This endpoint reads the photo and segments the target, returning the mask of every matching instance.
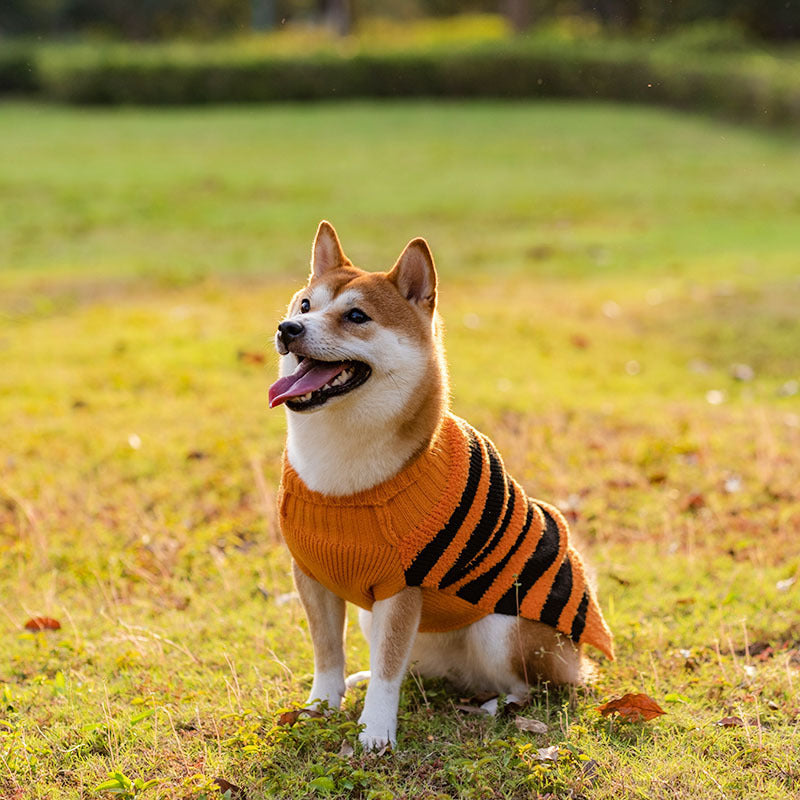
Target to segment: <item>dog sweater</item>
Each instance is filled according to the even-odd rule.
[[[548,624],[578,643],[589,643],[613,659],[612,636],[586,577],[580,555],[571,546],[567,523],[555,507],[528,497],[516,481],[508,475],[494,444],[464,421],[448,413],[429,447],[394,477],[370,489],[345,496],[330,496],[309,490],[285,458],[278,502],[281,530],[298,567],[339,596],[365,609],[409,586],[421,587],[424,598],[419,630],[441,632],[463,627],[490,613],[513,615]]]

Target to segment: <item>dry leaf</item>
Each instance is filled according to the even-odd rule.
[[[265,354],[258,352],[250,352],[242,350],[237,351],[237,359],[241,362],[249,364],[260,365],[265,363],[266,359]]]
[[[277,726],[292,726],[303,716],[310,718],[320,718],[325,717],[323,713],[315,709],[307,708],[301,708],[284,712],[278,717]]]
[[[338,752],[339,757],[348,758],[352,757],[354,753],[354,749],[352,745],[346,740],[344,740]]]
[[[554,762],[558,760],[559,753],[559,749],[557,745],[537,749],[537,753],[536,758],[541,761],[552,761]]]
[[[572,335],[570,339],[571,343],[575,348],[580,349],[587,349],[590,345],[590,340],[585,335],[578,333]]]
[[[706,504],[705,498],[703,494],[699,492],[694,492],[685,497],[681,505],[682,510],[695,512],[704,507]]]
[[[61,626],[60,622],[55,619],[47,617],[35,617],[27,621],[24,627],[28,630],[32,631],[55,630],[59,630]]]
[[[230,792],[230,796],[232,800],[236,800],[239,798],[244,798],[244,791],[239,787],[222,778],[215,778],[212,782],[220,791],[224,796],[225,792]]]
[[[530,705],[530,697],[528,696],[519,701],[506,702],[502,709],[502,713],[505,715],[510,715],[518,713],[529,705]]]
[[[632,722],[649,720],[666,713],[652,698],[642,693],[628,693],[622,697],[614,699],[598,707],[598,711],[605,717],[617,712],[623,720]]]
[[[539,734],[547,733],[548,727],[545,723],[531,718],[516,717],[514,721],[515,726],[521,731]]]
[[[744,722],[740,717],[734,716],[729,716],[721,719],[715,723],[717,726],[726,728],[731,727],[744,727]]]

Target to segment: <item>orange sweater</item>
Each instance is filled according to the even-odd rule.
[[[589,643],[613,659],[612,637],[586,578],[580,557],[570,544],[568,527],[562,515],[550,505],[527,497],[521,487],[507,473],[492,441],[458,418],[448,413],[430,447],[393,478],[373,488],[347,496],[328,496],[309,490],[285,459],[279,499],[281,530],[298,567],[339,596],[369,610],[374,601],[390,597],[407,586],[420,586],[424,594],[420,631],[446,631],[462,627],[492,612],[519,616],[551,625],[578,643]]]

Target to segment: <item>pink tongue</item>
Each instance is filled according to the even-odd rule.
[[[269,406],[273,408],[291,398],[300,396],[320,388],[341,372],[345,368],[346,364],[342,362],[320,362],[306,357],[292,374],[279,379],[269,388]]]

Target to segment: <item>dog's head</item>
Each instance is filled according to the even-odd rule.
[[[415,239],[407,245],[391,271],[370,273],[354,266],[344,253],[332,224],[321,221],[312,247],[311,272],[308,282],[291,300],[285,319],[279,324],[274,343],[281,356],[280,378],[269,390],[270,407],[285,403],[289,410],[300,414],[357,402],[359,410],[372,406],[386,418],[397,415],[420,398],[430,396],[433,382],[442,384],[444,375],[437,333],[437,276],[431,252],[424,239]]]

